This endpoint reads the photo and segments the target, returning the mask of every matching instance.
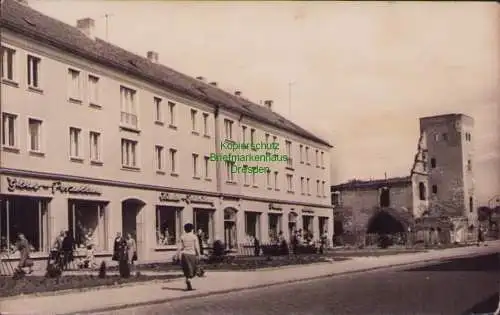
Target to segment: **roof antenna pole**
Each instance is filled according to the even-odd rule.
[[[110,14],[107,14],[107,13],[103,16],[105,19],[105,38],[107,42],[108,40],[108,26],[109,18],[114,15]]]

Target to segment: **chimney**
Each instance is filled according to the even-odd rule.
[[[217,87],[218,85],[218,83],[214,81],[215,82],[210,82],[210,85]]]
[[[273,100],[265,100],[264,103],[265,106],[270,110],[272,110]]]
[[[201,81],[204,82],[205,82],[205,78],[203,76],[200,76],[196,77],[196,79]]]
[[[83,18],[85,19],[81,19],[77,20],[77,28],[87,36],[92,39],[95,39],[95,31],[94,33],[95,26],[95,22],[93,19],[89,18]]]
[[[239,96],[243,95],[242,94],[242,92],[238,90],[234,92],[234,95]]]
[[[147,55],[148,60],[152,62],[153,63],[158,63],[159,57],[158,53],[154,51],[149,51],[148,50]]]

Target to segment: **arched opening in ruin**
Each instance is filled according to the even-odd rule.
[[[389,213],[385,211],[379,211],[371,218],[367,226],[367,234],[388,234],[403,233],[406,231],[404,225],[397,219]]]

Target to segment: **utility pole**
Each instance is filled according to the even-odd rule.
[[[105,38],[107,42],[108,39],[108,26],[109,18],[114,15],[112,14],[107,14],[107,13],[103,15],[105,16],[101,16],[105,18]]]

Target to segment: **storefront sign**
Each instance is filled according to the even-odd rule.
[[[208,204],[213,206],[213,202],[209,200],[206,196],[196,195],[187,195],[185,199],[186,202],[189,203]]]
[[[63,193],[73,194],[94,195],[101,195],[101,191],[97,189],[87,185],[74,185],[64,184],[60,181],[56,181],[49,184],[41,184],[36,182],[30,181],[23,179],[7,177],[8,187],[8,191],[12,192],[17,191],[30,191],[34,192],[43,191],[48,191],[55,195],[56,192]]]
[[[181,195],[177,194],[162,192],[161,194],[160,192],[159,201],[162,202],[178,202],[182,200],[183,199]]]
[[[303,209],[302,212],[304,213],[308,213],[312,214],[315,212],[313,210],[309,209]]]
[[[278,205],[271,203],[269,205],[269,210],[280,211],[282,211],[282,208]]]

